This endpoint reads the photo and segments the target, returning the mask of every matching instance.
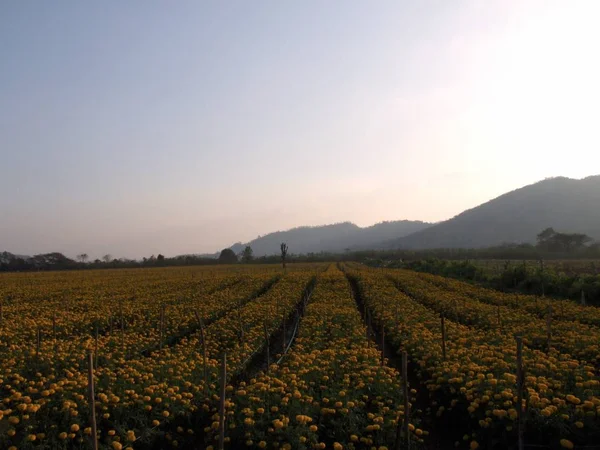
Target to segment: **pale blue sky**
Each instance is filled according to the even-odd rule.
[[[280,229],[350,220],[362,226],[393,219],[443,220],[503,193],[553,175],[580,177],[600,173],[600,103],[597,19],[600,7],[597,1],[394,1],[383,1],[75,2],[1,2],[0,10],[0,250],[29,254],[50,251],[136,257],[160,252],[166,255],[210,251]]]

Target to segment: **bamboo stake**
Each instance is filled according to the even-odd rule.
[[[282,313],[283,325],[282,324],[283,329],[282,342],[282,354],[284,354],[286,349],[286,318],[285,313]]]
[[[265,338],[266,352],[267,364],[266,373],[269,374],[270,362],[270,357],[269,338],[266,321],[265,319],[264,326],[264,334]]]
[[[225,406],[226,384],[227,366],[226,357],[226,353],[224,353],[222,358],[221,375],[220,395],[219,408],[219,449],[222,450],[224,449],[225,432]]]
[[[160,330],[159,335],[159,348],[162,352],[163,345],[164,329],[165,310],[164,303],[161,308],[159,330]]]
[[[381,366],[383,367],[385,364],[385,329],[382,323],[381,328]]]
[[[124,325],[123,316],[121,316],[121,348],[122,352],[125,352],[125,342],[124,329]]]
[[[237,312],[239,327],[239,342],[242,343],[244,339],[244,331],[243,320],[241,314],[240,308],[238,306],[237,311]]]
[[[541,274],[541,281],[542,293],[542,297],[545,297],[545,283],[544,285],[545,278],[544,267],[544,263],[543,259],[540,260]]]
[[[500,330],[502,330],[501,314],[500,311],[500,305],[497,305],[497,323]]]
[[[201,338],[202,344],[203,363],[204,379],[205,383],[208,387],[209,382],[208,378],[207,357],[206,340],[204,327],[203,322],[199,319],[200,323]]]
[[[550,304],[548,307],[546,322],[547,334],[547,347],[548,351],[550,350],[551,340],[551,325],[552,311],[552,307]]]
[[[403,430],[406,447],[408,450],[410,443],[409,425],[410,417],[410,408],[409,397],[408,382],[407,367],[408,361],[407,352],[404,351],[402,354],[402,376],[404,404]]]
[[[41,329],[39,326],[37,329],[36,348],[36,356],[38,359],[40,355],[41,341]]]
[[[442,343],[442,352],[443,360],[446,360],[446,335],[445,318],[443,313],[441,316],[441,323]]]
[[[91,415],[90,419],[92,427],[92,433],[91,438],[92,442],[93,450],[98,450],[97,428],[95,408],[94,378],[94,369],[93,356],[92,352],[88,352],[88,375],[89,403]]]
[[[523,450],[524,448],[523,433],[524,423],[522,402],[523,400],[524,376],[522,357],[522,347],[523,349],[522,337],[518,336],[516,337],[517,351],[517,413],[518,435],[518,449]]]
[[[99,330],[97,325],[95,328],[95,348],[94,352],[95,362],[94,367],[97,368],[98,366],[98,358],[99,338]]]

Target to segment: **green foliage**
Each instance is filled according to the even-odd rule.
[[[241,258],[243,263],[250,263],[254,259],[253,255],[253,251],[251,247],[247,245],[242,253],[242,258]]]
[[[485,286],[504,291],[516,291],[531,294],[553,296],[575,300],[579,300],[583,291],[588,304],[600,305],[600,274],[566,274],[546,265],[542,269],[542,264],[530,265],[505,261],[504,267],[501,271],[489,273],[483,270],[481,266],[468,260],[460,261],[453,261],[430,258],[428,259],[392,264],[387,266],[401,267],[421,272],[425,272],[463,280],[477,282]]]
[[[281,251],[281,257],[282,263],[284,270],[286,267],[286,259],[288,251],[288,247],[286,243],[281,243],[280,247]]]

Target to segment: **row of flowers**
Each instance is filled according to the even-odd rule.
[[[332,264],[326,273],[320,275],[302,320],[298,336],[289,354],[285,355],[280,364],[271,364],[270,370],[237,385],[227,398],[227,441],[231,443],[231,448],[336,449],[378,449],[394,448],[396,440],[400,439],[398,421],[404,417],[401,379],[397,370],[381,363],[381,353],[367,335],[365,327],[344,274]],[[413,444],[417,446],[428,433],[418,428],[419,414],[415,413],[409,426]],[[213,417],[213,423],[205,429],[209,436],[208,444],[212,444],[217,440],[218,414]]]
[[[386,335],[394,349],[408,351],[422,380],[430,392],[432,412],[447,426],[451,425],[456,432],[458,441],[475,448],[483,444],[487,447],[497,446],[507,448],[516,442],[517,397],[516,374],[516,344],[511,332],[497,327],[469,326],[446,318],[445,359],[443,347],[440,312],[451,313],[460,307],[460,313],[472,318],[463,321],[478,323],[470,315],[473,302],[463,305],[454,298],[434,289],[416,273],[397,275],[396,271],[382,272],[348,269],[359,285],[362,296],[375,322],[385,329]],[[525,345],[523,355],[526,374],[523,406],[525,410],[525,436],[528,443],[570,448],[576,443],[591,444],[600,437],[600,381],[593,366],[558,352],[547,353]],[[390,276],[420,296],[418,302],[399,290]]]
[[[228,330],[234,315],[237,319],[238,308],[247,320],[257,315],[257,305],[274,310],[282,297],[298,299],[307,282],[320,268],[308,266],[289,273],[273,285],[274,268],[254,269],[241,273],[204,269],[196,271],[194,279],[198,286],[198,292],[187,292],[192,298],[174,297],[162,281],[170,276],[174,291],[178,291],[178,283],[188,284],[177,270],[166,269],[158,277],[162,282],[146,283],[144,271],[131,274],[127,281],[131,285],[138,283],[148,289],[123,307],[125,318],[140,315],[139,308],[150,310],[154,319],[161,314],[162,304],[167,304],[163,332],[165,345],[159,350],[159,330],[143,321],[125,329],[123,335],[106,333],[98,337],[98,363],[95,371],[98,427],[101,444],[113,448],[129,447],[144,448],[159,439],[175,446],[190,439],[197,439],[195,421],[203,421],[208,412],[202,411],[215,387],[217,355],[225,349],[229,350],[231,367],[242,360],[251,347],[237,341],[231,343],[221,331]],[[90,426],[87,393],[87,351],[96,347],[95,338],[86,330],[83,335],[44,341],[38,355],[23,334],[15,331],[0,366],[0,448],[69,448],[89,445]],[[20,321],[9,309],[21,305],[13,296],[8,308],[3,308],[2,340]],[[204,381],[204,358],[199,345],[200,325],[198,319],[202,319],[207,339],[209,381]],[[81,309],[80,301],[101,307],[94,299],[70,298],[64,307],[72,311]],[[99,291],[102,287],[102,274],[90,272]],[[254,335],[249,327],[245,340]],[[191,330],[189,334],[180,335],[180,330]],[[150,346],[152,352],[141,352]],[[252,300],[256,293],[264,294]],[[112,289],[108,281],[105,289]],[[169,341],[174,334],[178,339]]]
[[[593,326],[600,327],[600,308],[592,306],[585,306],[570,300],[545,298],[532,295],[525,295],[517,293],[507,293],[474,285],[449,278],[423,273],[421,278],[444,289],[450,290],[464,296],[472,297],[488,304],[506,306],[528,312],[543,319],[547,317],[548,309],[551,305],[553,312],[553,320],[575,321]]]
[[[561,320],[543,319],[532,313],[506,305],[491,305],[470,297],[425,281],[419,273],[402,270],[389,271],[388,273],[403,291],[429,308],[460,323],[485,330],[497,330],[510,336],[521,335],[528,346],[554,354],[558,353],[570,355],[584,363],[596,366],[600,365],[600,329],[594,326]]]

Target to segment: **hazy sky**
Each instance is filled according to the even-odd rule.
[[[600,172],[600,61],[598,57],[600,1],[546,1],[251,1],[206,1],[0,2],[0,249],[25,254],[53,251],[135,257],[210,251],[280,229],[350,220],[362,226],[393,219],[443,220],[515,188],[555,175],[579,178]]]

